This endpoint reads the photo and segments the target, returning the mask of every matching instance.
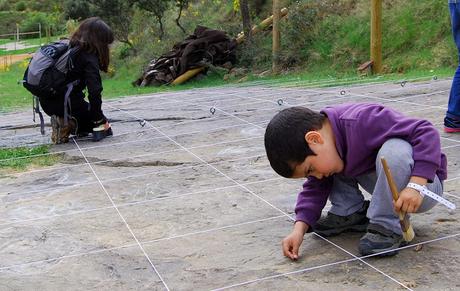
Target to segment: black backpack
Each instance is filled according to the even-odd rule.
[[[65,121],[68,117],[67,108],[70,103],[68,98],[74,86],[78,81],[70,82],[67,81],[67,73],[73,69],[73,58],[78,51],[78,47],[70,47],[68,38],[45,45],[38,49],[32,58],[24,74],[22,83],[25,88],[34,95],[34,122],[35,120],[35,113],[39,114],[41,122],[41,131],[44,135],[44,123],[42,115],[39,109],[39,101],[37,97],[41,98],[52,99],[58,94],[63,94],[65,91]]]
[[[30,62],[24,74],[23,82],[23,86],[34,95],[43,98],[53,98],[56,94],[64,92],[67,86],[67,74],[73,67],[73,61],[72,59],[78,50],[78,46],[73,48],[69,47],[69,40],[66,39],[51,43],[43,46],[37,50]]]

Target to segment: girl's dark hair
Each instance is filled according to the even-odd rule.
[[[305,134],[310,131],[321,129],[326,118],[326,116],[322,114],[303,107],[292,107],[283,110],[273,117],[266,129],[265,134],[265,148],[271,167],[280,175],[287,178],[292,177],[296,165],[302,163],[306,157],[315,154],[309,147],[305,139]]]
[[[81,49],[90,53],[94,53],[98,56],[99,62],[100,70],[107,72],[110,61],[109,45],[114,41],[114,36],[111,29],[103,20],[98,17],[91,17],[82,21],[76,31],[72,35],[70,41],[70,47],[79,46]]]

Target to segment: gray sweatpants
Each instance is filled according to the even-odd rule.
[[[387,182],[380,158],[384,156],[390,168],[393,177],[399,191],[405,188],[409,181],[414,163],[412,152],[412,146],[406,141],[399,139],[390,139],[384,143],[378,153],[376,161],[376,171],[371,173],[353,178],[343,176],[339,174],[335,175],[332,189],[329,199],[332,204],[331,213],[342,216],[347,216],[359,210],[363,206],[364,197],[358,187],[358,184],[368,192],[372,194],[372,198],[370,204],[367,215],[371,223],[378,224],[396,233],[401,234],[401,230],[398,217],[394,211],[392,194]],[[427,184],[428,189],[441,196],[443,195],[443,187],[437,175],[432,183]],[[417,212],[424,212],[432,208],[438,202],[429,197],[424,197],[422,204]]]

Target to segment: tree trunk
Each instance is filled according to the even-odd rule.
[[[185,30],[181,25],[179,21],[180,21],[181,15],[183,8],[184,7],[180,6],[178,15],[175,21],[177,25],[182,31],[185,35],[186,31]]]
[[[164,34],[163,22],[162,24],[162,18],[157,16],[158,21],[160,26],[160,34],[159,39],[162,40],[164,36],[165,32]]]
[[[248,2],[247,0],[240,0],[240,10],[242,15],[243,25],[243,29],[246,40],[248,44],[252,43],[252,36],[251,29],[252,31],[250,16]]]

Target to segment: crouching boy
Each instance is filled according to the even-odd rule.
[[[280,175],[287,178],[307,178],[302,190],[298,195],[295,211],[296,219],[293,231],[284,239],[282,244],[284,255],[292,259],[298,259],[300,245],[306,232],[314,231],[321,236],[330,236],[349,231],[366,232],[359,241],[358,250],[363,255],[375,254],[392,255],[397,254],[397,249],[405,244],[396,211],[403,211],[409,213],[418,213],[430,210],[437,202],[428,196],[423,197],[418,191],[408,186],[408,182],[426,186],[431,191],[441,196],[443,192],[443,180],[447,178],[446,159],[440,148],[440,138],[436,129],[428,121],[407,117],[393,110],[377,104],[347,104],[325,108],[320,113],[301,107],[287,108],[278,113],[270,122],[265,133],[265,147],[268,158],[273,169]],[[382,156],[386,158],[399,192],[399,199],[394,203],[380,160]],[[319,219],[328,198],[332,205],[326,217]],[[373,195],[371,201],[365,201],[358,185]]]

